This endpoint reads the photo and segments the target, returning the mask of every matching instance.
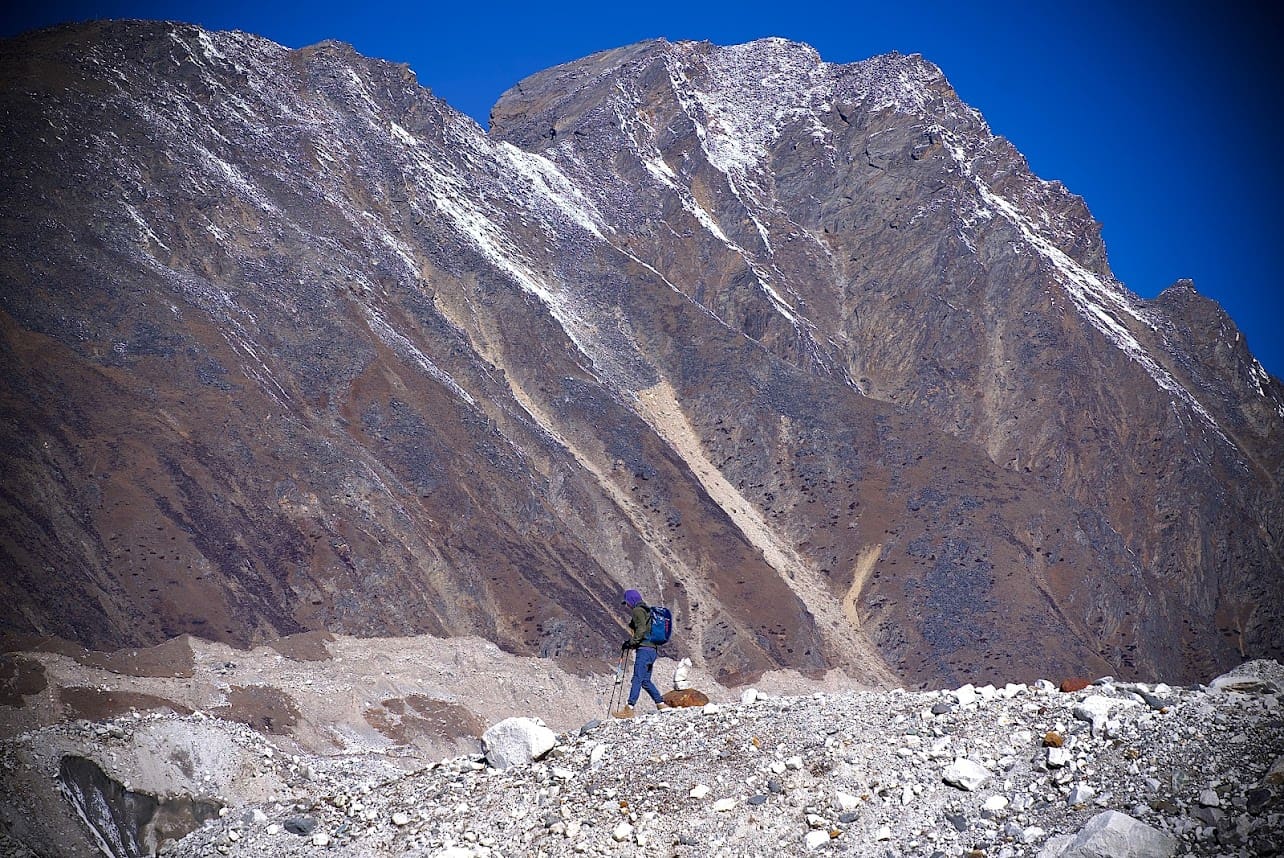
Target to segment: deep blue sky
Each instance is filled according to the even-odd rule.
[[[1276,56],[1284,31],[1267,4],[1079,0],[1075,2],[833,2],[688,0],[680,3],[484,2],[454,4],[362,2],[96,0],[1,13],[0,36],[68,20],[128,17],[185,20],[216,29],[242,29],[295,48],[328,38],[350,42],[363,54],[411,64],[422,84],[483,124],[497,95],[528,74],[593,52],[658,36],[728,44],[774,35],[811,43],[830,62],[851,62],[884,52],[920,53],[940,66],[965,101],[981,111],[995,131],[1011,139],[1042,178],[1059,180],[1085,199],[1103,229],[1113,270],[1133,291],[1150,298],[1180,277],[1190,277],[1202,293],[1219,301],[1245,333],[1255,354],[1275,376],[1284,375],[1284,304],[1277,251],[1284,245],[1284,174],[1279,153],[1281,100]]]

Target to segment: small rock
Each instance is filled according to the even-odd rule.
[[[930,708],[931,714],[938,716],[948,714],[958,709],[957,704],[947,701],[939,701]]]
[[[990,779],[991,775],[989,771],[979,764],[966,758],[960,758],[946,768],[942,776],[943,782],[967,791],[974,791]]]
[[[1005,796],[999,795],[993,795],[986,799],[982,806],[984,810],[992,812],[998,812],[1003,810],[1008,807],[1009,801]]]
[[[741,703],[747,705],[755,703],[758,699],[759,694],[756,688],[751,687],[743,691],[740,697]]]
[[[391,818],[392,823],[398,827],[406,825],[410,822],[410,817],[407,813],[398,811],[394,813]]]
[[[1050,768],[1059,768],[1067,766],[1071,762],[1072,758],[1070,751],[1063,747],[1054,747],[1046,748],[1046,765]]]
[[[1063,679],[1059,686],[1059,690],[1064,693],[1073,693],[1084,689],[1088,687],[1092,684],[1090,680],[1083,678],[1074,677]]]
[[[1221,802],[1217,792],[1213,789],[1205,789],[1200,792],[1198,799],[1199,804],[1204,807],[1216,808],[1221,806]]]
[[[617,842],[624,842],[630,840],[634,830],[632,825],[626,821],[622,821],[616,825],[612,831],[612,839]]]
[[[1061,734],[1055,731],[1048,731],[1044,736],[1042,743],[1043,747],[1054,747],[1059,748],[1064,746],[1064,739]]]
[[[732,810],[735,806],[735,800],[731,798],[724,798],[718,800],[713,804],[712,809],[716,812],[726,812]]]
[[[778,778],[770,778],[767,784],[768,791],[774,794],[780,794],[783,790],[783,784]]]
[[[965,816],[960,813],[947,813],[946,818],[955,829],[957,831],[961,833],[968,829],[968,824]]]
[[[1073,806],[1090,803],[1096,796],[1096,791],[1090,786],[1083,784],[1076,784],[1070,791],[1066,800],[1067,805]]]
[[[951,692],[957,702],[961,706],[967,706],[976,702],[979,698],[978,692],[970,682]]]
[[[768,800],[768,796],[764,794],[758,794],[749,797],[747,800],[747,804],[751,806],[758,806],[763,804]]]
[[[811,830],[806,834],[804,839],[806,851],[812,851],[821,847],[829,842],[831,838],[828,832],[823,830]]]
[[[287,820],[284,824],[284,829],[293,834],[301,836],[306,836],[312,833],[317,827],[317,821],[309,817],[294,817]]]
[[[324,832],[316,832],[313,836],[311,841],[314,846],[323,847],[328,846],[332,839]]]
[[[698,784],[690,790],[689,795],[691,798],[699,800],[705,798],[711,790],[710,786],[703,784]]]
[[[874,832],[874,839],[877,841],[888,841],[892,839],[892,835],[890,827],[887,825],[882,825]]]

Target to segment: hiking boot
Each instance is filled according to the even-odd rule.
[[[656,706],[657,711],[661,711],[670,709],[671,707],[667,704],[663,702],[658,702]]]
[[[635,711],[633,707],[629,705],[627,705],[612,713],[612,717],[619,719],[632,719],[635,715]]]

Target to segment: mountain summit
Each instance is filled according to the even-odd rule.
[[[406,67],[365,58],[337,42],[292,51],[255,36],[168,23],[112,22],[53,28],[6,41],[0,55],[0,346],[3,350],[2,629],[18,636],[56,636],[99,649],[154,644],[185,633],[242,647],[317,628],[361,636],[480,635],[513,652],[575,661],[618,651],[618,592],[634,586],[679,617],[673,649],[732,683],[780,666],[911,685],[1074,674],[1181,680],[1283,652],[1284,388],[1255,361],[1231,319],[1186,281],[1145,302],[1112,277],[1098,226],[1079,197],[1038,177],[921,56],[888,55],[849,65],[825,64],[811,47],[773,38],[734,47],[652,41],[590,56],[522,80],[494,106],[489,134],[425,90]]]

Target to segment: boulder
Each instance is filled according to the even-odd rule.
[[[1076,692],[1084,689],[1091,685],[1091,681],[1085,678],[1072,677],[1063,679],[1060,685],[1060,691],[1066,693]]]
[[[962,758],[953,762],[944,772],[942,777],[945,783],[967,791],[974,791],[990,779],[991,773],[983,766],[969,759]]]
[[[1116,708],[1125,708],[1139,705],[1135,700],[1112,697],[1093,695],[1079,702],[1073,709],[1073,716],[1077,719],[1087,722],[1091,725],[1091,730],[1093,737],[1101,735],[1107,724],[1111,711]]]
[[[700,707],[709,704],[709,698],[697,689],[685,688],[683,689],[676,689],[665,693],[662,697],[663,701],[670,707]]]
[[[1233,672],[1218,677],[1212,681],[1208,687],[1209,693],[1214,695],[1226,693],[1255,694],[1277,694],[1281,690],[1279,684],[1268,678],[1245,673]]]
[[[1176,838],[1121,812],[1107,810],[1094,816],[1075,836],[1055,837],[1049,840],[1038,854],[1038,858],[1169,858],[1175,854],[1178,844]]]
[[[511,766],[528,763],[541,757],[553,748],[556,743],[556,736],[539,718],[512,717],[493,725],[481,736],[487,762],[496,769],[506,769]]]

